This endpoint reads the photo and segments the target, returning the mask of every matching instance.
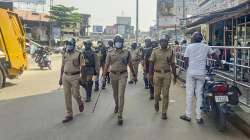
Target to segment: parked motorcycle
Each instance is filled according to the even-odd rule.
[[[233,106],[237,105],[239,102],[239,97],[241,93],[238,87],[234,85],[230,86],[226,81],[216,80],[214,78],[215,74],[213,72],[214,68],[208,67],[208,72],[206,76],[205,81],[203,93],[203,106],[201,109],[206,113],[210,113],[214,118],[215,123],[219,131],[224,131],[227,127],[227,117],[233,112],[231,108]]]
[[[38,49],[37,49],[34,55],[35,57],[35,61],[38,65],[40,68],[41,69],[46,68],[44,67],[48,67],[51,71],[51,59],[50,61],[49,56],[51,53],[47,50],[49,49],[44,48],[40,48]]]

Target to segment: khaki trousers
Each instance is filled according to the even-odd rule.
[[[139,62],[132,62],[132,64],[136,77],[138,76],[138,72]],[[133,75],[131,71],[130,74],[130,80],[133,80]]]
[[[159,73],[155,72],[154,75],[154,80],[153,78],[154,83],[154,87],[155,101],[156,104],[159,103],[161,93],[163,98],[162,102],[163,100],[162,107],[162,113],[167,113],[168,106],[169,102],[169,90],[171,82],[171,73]]]
[[[79,105],[83,104],[83,102],[81,98],[80,91],[79,92],[80,88],[79,81],[80,75],[71,75],[73,76],[65,75],[64,73],[63,78],[63,86],[65,98],[66,112],[66,116],[73,116],[72,103],[72,96],[74,97],[78,104]]]
[[[115,74],[111,72],[110,74],[111,78],[112,87],[113,91],[113,95],[116,107],[117,105],[118,107],[118,116],[122,116],[123,111],[124,107],[124,98],[125,92],[127,81],[128,75],[127,73],[119,74]]]

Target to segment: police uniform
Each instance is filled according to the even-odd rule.
[[[96,56],[94,52],[90,49],[85,49],[83,52],[83,56],[85,61],[85,65],[83,70],[82,71],[82,76],[83,74],[86,78],[86,81],[84,86],[86,91],[86,102],[90,102],[91,100],[92,93],[93,81],[93,76],[97,74],[96,70],[97,64],[95,58],[96,60]]]
[[[131,55],[129,51],[124,49],[114,49],[108,53],[106,61],[106,64],[110,64],[110,74],[113,91],[113,94],[115,102],[116,108],[118,108],[118,118],[119,116],[121,117],[123,112],[124,104],[124,98],[125,90],[127,82],[128,75],[127,68],[128,65],[131,61]]]
[[[160,97],[161,93],[163,98],[162,109],[162,113],[167,113],[168,106],[169,102],[169,90],[171,82],[171,64],[175,63],[175,57],[172,50],[169,48],[163,48],[159,47],[154,49],[151,55],[150,60],[154,65],[154,75],[153,79],[154,83],[155,104],[159,104]]]
[[[95,52],[96,56],[95,54],[96,66],[96,73],[97,71],[96,75],[95,84],[95,89],[93,90],[98,91],[99,89],[99,78],[101,66],[101,53],[99,49],[100,48],[95,48]]]
[[[100,48],[100,55],[101,53],[100,58],[100,67],[103,73],[105,67],[105,63],[107,55],[107,53],[108,49],[104,47],[106,46],[102,45]],[[104,80],[100,82],[102,82],[102,89],[105,89],[106,85],[106,80],[107,80],[105,76],[105,78],[101,80]]]
[[[150,90],[150,99],[153,99],[154,97],[154,86],[151,80],[151,83],[148,76],[149,72],[149,60],[153,50],[152,46],[151,48],[146,48],[142,51],[144,51],[144,56],[143,58],[144,62],[143,66],[144,64],[144,77],[147,84]]]
[[[131,52],[131,58],[132,64],[135,72],[136,78],[138,75],[138,69],[141,57],[141,53],[139,48],[134,49],[132,48],[130,52]],[[134,74],[130,73],[130,80],[132,80],[133,75]]]
[[[79,89],[80,89],[79,83],[80,77],[80,69],[81,65],[84,65],[84,60],[80,52],[74,51],[72,52],[65,52],[63,56],[62,62],[63,66],[63,75],[62,80],[65,97],[65,101],[67,117],[71,117],[73,116],[72,103],[72,96],[74,97],[77,102],[79,106],[84,104],[81,98]]]

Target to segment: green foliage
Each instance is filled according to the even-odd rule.
[[[57,22],[57,24],[61,26],[73,24],[79,22],[81,22],[81,14],[77,13],[79,12],[74,12],[79,9],[75,8],[76,7],[67,7],[63,5],[56,5],[51,8],[50,15],[50,19],[51,19],[56,22]]]

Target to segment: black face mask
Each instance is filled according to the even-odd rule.
[[[160,43],[161,48],[163,48],[164,49],[169,47],[168,43],[169,45],[168,40],[161,40]]]

